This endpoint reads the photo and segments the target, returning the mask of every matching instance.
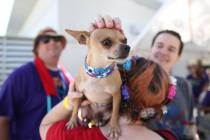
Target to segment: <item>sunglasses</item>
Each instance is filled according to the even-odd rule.
[[[42,43],[47,44],[52,40],[55,42],[62,42],[60,43],[65,44],[66,41],[64,37],[61,35],[54,36],[50,35],[42,35],[37,38],[37,42],[41,42]]]

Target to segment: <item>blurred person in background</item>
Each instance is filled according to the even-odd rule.
[[[203,140],[210,140],[210,122],[209,124],[210,120],[210,90],[209,90],[205,92],[203,92],[201,96],[203,95],[202,99],[201,99],[199,104],[198,107],[199,112],[198,119],[198,128],[200,136],[202,139]]]
[[[127,79],[126,85],[127,89],[122,90],[122,98],[120,108],[119,125],[121,129],[121,133],[118,140],[126,140],[130,139],[135,140],[178,140],[176,136],[172,132],[168,130],[160,129],[156,131],[151,130],[144,126],[143,120],[153,112],[149,106],[155,104],[158,106],[164,104],[163,100],[166,101],[171,101],[166,95],[169,95],[168,90],[170,87],[168,74],[159,65],[152,61],[142,58],[136,58],[131,62],[134,62],[131,69],[125,72],[123,77]],[[106,135],[109,128],[109,122],[110,120],[102,125],[97,125],[97,117],[90,118],[86,121],[90,123],[94,126],[85,125],[84,123],[79,123],[77,127],[73,129],[66,129],[66,125],[68,121],[69,116],[72,112],[74,102],[73,98],[80,98],[84,95],[82,93],[75,91],[75,84],[71,83],[67,97],[63,101],[57,105],[44,117],[40,126],[40,134],[43,140],[117,140],[116,135]],[[149,109],[147,112],[142,111],[142,104],[144,109]],[[145,95],[150,98],[144,99],[142,95]],[[92,113],[90,108],[88,113]],[[98,105],[97,109],[101,108]],[[149,68],[152,71],[148,71]]]
[[[193,93],[195,105],[197,106],[199,103],[199,98],[202,93],[203,92],[207,92],[209,84],[209,80],[208,76],[205,71],[203,67],[197,63],[192,63],[188,65],[188,69],[189,73],[187,77],[187,78],[190,82],[192,86]]]
[[[199,110],[198,119],[198,128],[200,136],[202,140],[210,140],[210,123],[207,122],[210,122],[210,91],[209,84],[206,84],[206,86],[202,93],[199,95],[198,106],[198,112]],[[206,73],[208,76],[209,79],[209,67],[206,67]]]
[[[208,83],[207,85],[206,83],[205,89],[203,93],[203,97],[201,93],[202,98],[201,96],[199,99],[199,105],[201,110],[199,111],[203,111],[204,114],[206,114],[210,113],[210,83]],[[209,79],[210,75],[210,69],[208,66],[206,69],[206,73]]]
[[[58,64],[61,55],[64,49],[66,44],[66,40],[64,36],[58,34],[54,29],[50,28],[45,28],[37,35],[34,41],[33,51],[34,55],[34,61],[29,62],[21,66],[12,72],[6,80],[2,86],[0,92],[0,140],[40,140],[39,131],[39,126],[44,115],[55,105],[62,100],[67,95],[69,82],[72,80],[71,76],[65,72],[65,70]]]
[[[193,110],[194,104],[192,92],[192,89],[190,85],[185,79],[180,77],[176,77],[177,81],[176,92],[177,92],[175,97],[173,101],[167,106],[168,110],[168,112],[162,119],[155,122],[151,122],[151,127],[156,128],[167,128],[171,130],[177,134],[181,140],[194,139],[198,138],[195,122],[195,119],[193,115]],[[175,64],[180,58],[183,51],[183,43],[180,35],[176,31],[170,30],[162,30],[157,33],[154,37],[152,41],[152,45],[150,59],[160,64],[165,70],[167,72],[170,74],[172,69]]]
[[[207,74],[209,79],[210,79],[210,66],[207,66],[206,71]]]
[[[201,100],[200,108],[202,112],[203,110],[203,113],[207,114],[210,113],[210,90],[208,90],[205,94],[204,98],[202,99],[204,100]]]

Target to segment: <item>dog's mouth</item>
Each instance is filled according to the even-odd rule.
[[[119,64],[123,64],[126,60],[127,57],[115,57],[117,58],[112,57],[108,57],[108,59],[114,61]]]
[[[108,59],[113,60],[122,60],[127,58],[125,57],[116,57],[116,58],[108,56]]]

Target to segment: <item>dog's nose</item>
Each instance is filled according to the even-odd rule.
[[[128,52],[130,51],[130,46],[122,44],[124,45],[120,46],[122,47],[123,51]]]

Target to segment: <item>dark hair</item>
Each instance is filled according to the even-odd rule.
[[[38,46],[40,42],[39,43],[39,38],[44,35],[46,35],[51,32],[52,33],[58,34],[57,33],[54,29],[53,29],[49,27],[45,28],[39,32],[37,36],[35,37],[34,41],[33,50],[32,51],[36,57],[38,54],[37,50],[38,52]],[[66,39],[63,35],[63,39],[64,39],[62,43],[63,46],[65,46],[67,41],[66,40]]]
[[[180,42],[180,46],[179,50],[178,55],[181,55],[183,50],[183,45],[184,47],[183,42],[179,33],[175,31],[171,30],[162,30],[157,33],[156,34],[153,38],[152,40],[152,44],[151,44],[153,48],[153,46],[155,41],[159,35],[165,33],[175,36]]]
[[[131,71],[123,73],[126,80],[126,84],[128,88],[129,94],[129,106],[124,113],[126,114],[129,113],[127,117],[131,117],[131,120],[135,120],[135,116],[133,119],[132,114],[135,110],[145,109],[144,108],[150,107],[161,108],[161,107],[165,102],[167,98],[169,86],[170,85],[169,76],[160,65],[150,60],[143,58],[138,58],[135,63],[135,64],[131,70]]]

